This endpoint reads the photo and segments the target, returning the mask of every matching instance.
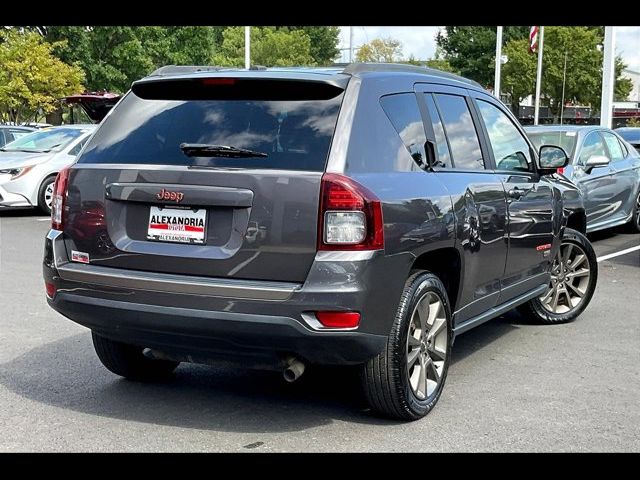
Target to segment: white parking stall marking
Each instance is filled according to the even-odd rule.
[[[634,251],[640,250],[640,245],[634,247],[628,248],[624,250],[605,255],[597,258],[597,262],[599,262],[623,255],[630,253]]]
[[[47,218],[39,218],[35,220],[42,222],[43,221],[49,221],[51,220],[50,217],[45,217]]]

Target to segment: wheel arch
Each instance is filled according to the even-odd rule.
[[[462,266],[460,254],[456,248],[452,247],[445,247],[428,251],[418,256],[414,261],[411,270],[425,270],[431,272],[441,280],[445,287],[449,299],[451,311],[453,313],[457,304],[462,276]]]

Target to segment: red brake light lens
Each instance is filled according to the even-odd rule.
[[[368,189],[354,180],[343,175],[332,173],[325,173],[322,178],[318,232],[318,250],[376,250],[384,248],[383,220],[380,200]]]
[[[237,84],[236,83],[236,79],[234,78],[217,78],[213,77],[215,78],[205,78],[201,80],[201,84],[211,86],[216,85],[225,85],[229,86]]]
[[[327,311],[316,312],[316,317],[323,326],[329,328],[354,328],[358,326],[360,321],[360,312],[349,312]]]
[[[557,173],[560,174],[564,174],[564,167],[559,167],[561,168],[557,168]]]
[[[68,167],[59,172],[54,183],[51,207],[51,228],[57,230],[63,230],[63,221],[64,205],[66,200],[69,174],[70,171]]]

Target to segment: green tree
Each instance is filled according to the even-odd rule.
[[[86,75],[89,90],[108,90],[118,92],[124,92],[129,88],[132,82],[148,74],[157,67],[168,64],[209,64],[216,47],[216,36],[220,34],[221,27],[169,27],[147,26],[140,27],[120,26],[99,26],[95,27],[77,26],[47,26],[36,28],[49,41],[68,40],[65,44],[56,49],[56,53],[63,61],[80,64]]]
[[[506,64],[502,65],[501,75],[501,91],[509,94],[512,111],[517,113],[521,102],[525,98],[535,92],[535,86],[537,62],[537,57],[529,52],[529,43],[528,39],[520,39],[507,42],[503,49],[502,53],[507,56],[508,60]]]
[[[298,30],[302,31],[308,35],[310,39],[310,48],[309,52],[315,64],[320,65],[330,65],[336,58],[340,52],[338,48],[339,44],[340,28],[333,26],[293,26],[289,27],[279,27],[291,30]]]
[[[314,60],[310,53],[310,38],[304,31],[279,29],[272,27],[251,27],[251,61],[252,65],[278,66],[314,65]],[[223,42],[213,59],[215,64],[219,65],[240,67],[244,65],[245,44],[244,39],[244,27],[229,27],[223,31]]]
[[[555,119],[559,117],[562,101],[564,67],[565,53],[567,59],[566,78],[564,85],[564,100],[597,108],[600,104],[602,81],[602,72],[603,54],[598,47],[603,41],[602,29],[591,27],[550,27],[545,27],[545,33],[541,95],[546,101]],[[502,90],[512,95],[512,107],[516,107],[523,98],[534,93],[537,60],[537,56],[528,52],[528,40],[511,40],[504,46],[503,51],[508,57],[508,61],[502,68]],[[616,75],[615,98],[626,99],[632,87],[630,80],[619,78],[625,66],[621,58],[616,58]]]
[[[387,37],[389,38],[377,38],[372,40],[368,43],[363,44],[356,52],[356,61],[361,62],[381,62],[385,63],[401,61],[402,59],[402,45],[399,40]]]
[[[479,82],[483,86],[493,85],[494,77],[494,64],[496,40],[496,26],[474,26],[472,27],[445,27],[444,31],[439,31],[436,37],[436,41],[445,59],[449,61],[450,65],[463,76]],[[503,28],[503,43],[515,39],[528,39],[529,27],[508,26]]]
[[[0,115],[3,119],[17,123],[32,118],[41,113],[49,113],[55,110],[61,97],[80,92],[84,78],[81,68],[63,62],[53,55],[53,49],[65,47],[62,43],[51,43],[44,41],[38,33],[28,31],[23,33],[13,30],[0,31]]]

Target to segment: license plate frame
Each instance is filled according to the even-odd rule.
[[[151,241],[176,244],[197,245],[205,245],[206,241],[207,223],[208,217],[206,208],[174,207],[169,207],[152,205],[149,210],[149,214],[147,226],[147,240]]]

